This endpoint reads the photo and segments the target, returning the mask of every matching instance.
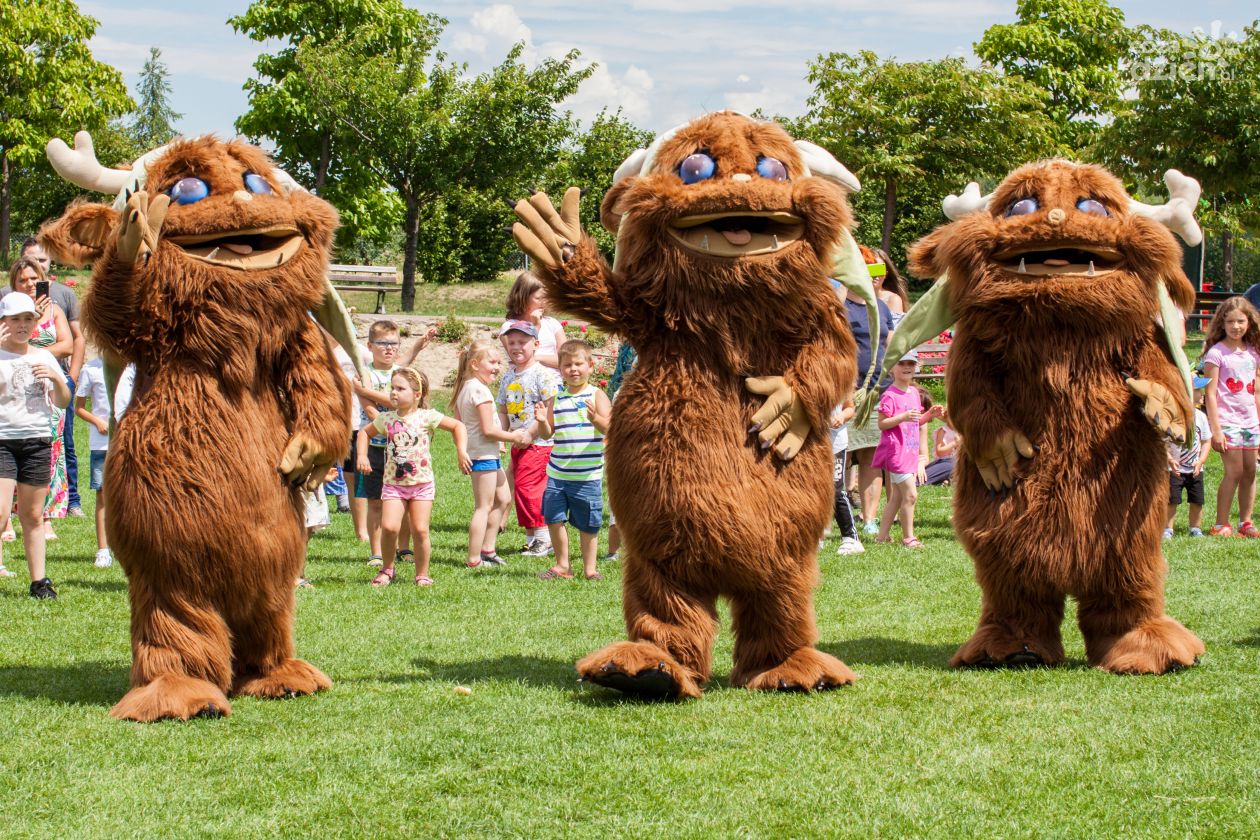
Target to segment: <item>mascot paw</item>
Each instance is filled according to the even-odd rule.
[[[323,451],[311,437],[300,432],[294,434],[287,443],[278,469],[289,485],[301,487],[306,490],[315,490],[335,461],[335,456]]]
[[[1200,639],[1177,621],[1166,616],[1144,622],[1117,639],[1098,657],[1097,666],[1104,670],[1120,674],[1162,674],[1176,671],[1197,664],[1199,656],[1206,651]]]
[[[779,665],[759,673],[748,675],[737,672],[732,675],[732,684],[744,686],[750,690],[804,692],[821,691],[851,684],[857,680],[857,675],[840,660],[835,657],[813,648],[800,648]]]
[[[1017,431],[1008,429],[1001,433],[992,444],[974,455],[974,460],[986,487],[994,491],[1012,487],[1016,478],[1015,474],[1020,458],[1032,459],[1036,450],[1026,436]]]
[[[122,262],[130,264],[139,260],[145,264],[157,247],[161,229],[171,198],[162,192],[151,197],[143,190],[131,195],[123,212],[123,220],[118,229],[116,255]]]
[[[1162,383],[1126,378],[1125,383],[1131,392],[1143,400],[1142,410],[1144,415],[1159,432],[1167,435],[1177,443],[1184,444],[1186,439],[1187,425],[1179,407],[1171,392]]]
[[[1059,665],[1064,659],[1061,641],[1041,642],[1013,634],[1006,629],[997,625],[987,625],[979,628],[969,641],[959,648],[950,662],[951,667],[990,668],[1021,668]]]
[[[332,683],[330,679],[315,667],[300,659],[289,659],[265,675],[244,680],[233,688],[233,694],[256,697],[262,699],[280,699],[312,694],[320,690],[331,688]]]
[[[579,208],[581,191],[577,186],[566,189],[559,214],[545,193],[537,192],[529,198],[512,203],[512,208],[520,221],[513,224],[512,234],[520,248],[533,259],[550,270],[554,270],[571,258],[582,234],[579,219]]]
[[[790,460],[798,453],[809,433],[811,426],[803,404],[782,376],[748,377],[745,382],[747,389],[753,393],[767,397],[766,403],[753,415],[751,433],[757,433],[762,448],[774,447],[775,453],[784,460]]]
[[[702,692],[699,686],[679,663],[667,651],[649,642],[619,642],[588,655],[576,663],[580,680],[620,691],[627,694],[650,700],[689,698],[699,698]]]
[[[149,722],[165,719],[187,720],[194,717],[218,717],[231,715],[231,706],[223,691],[212,683],[183,675],[165,674],[145,685],[132,688],[110,711],[110,715],[116,719]]]

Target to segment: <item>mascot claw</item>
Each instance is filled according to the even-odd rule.
[[[1125,383],[1133,394],[1144,400],[1142,410],[1144,415],[1158,431],[1167,435],[1180,445],[1186,441],[1187,423],[1181,416],[1181,411],[1171,392],[1163,385],[1157,382],[1130,378],[1125,378]]]
[[[291,437],[285,448],[278,470],[290,485],[299,486],[308,491],[316,489],[333,462],[321,453],[320,448],[312,439],[300,432]]]
[[[577,186],[566,189],[558,214],[545,192],[537,191],[528,200],[524,199],[513,203],[513,209],[520,221],[513,224],[512,233],[518,245],[529,257],[550,270],[554,270],[571,258],[582,233],[579,218],[579,208],[582,191]]]
[[[1020,457],[1031,459],[1035,453],[1035,449],[1029,440],[1020,432],[1008,429],[1000,434],[995,442],[976,456],[976,465],[987,488],[993,492],[1013,487],[1015,480],[1015,470]]]
[[[117,235],[117,256],[124,263],[133,264],[139,259],[146,262],[157,247],[161,229],[169,208],[170,198],[165,194],[157,194],[150,199],[146,191],[138,191],[128,198],[126,211]]]
[[[812,427],[803,404],[782,376],[746,378],[745,384],[748,390],[758,395],[767,396],[766,402],[753,417],[749,433],[757,433],[762,449],[774,446],[775,453],[783,460],[790,460],[798,454]]]

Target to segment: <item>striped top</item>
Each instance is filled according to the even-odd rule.
[[[558,480],[571,481],[590,481],[602,479],[604,446],[604,436],[594,426],[588,418],[588,406],[593,403],[596,387],[589,384],[576,394],[570,393],[566,385],[559,391],[554,400],[554,445],[547,469],[547,475]]]

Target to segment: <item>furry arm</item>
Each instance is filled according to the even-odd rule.
[[[953,425],[962,438],[962,446],[979,471],[986,486],[992,490],[1013,487],[1019,457],[1030,458],[1034,455],[1033,444],[1013,424],[991,384],[994,372],[1001,368],[997,359],[985,353],[965,331],[960,330],[950,348],[950,364],[947,370],[947,387],[950,397],[950,414]]]
[[[290,435],[279,468],[290,484],[302,484],[311,489],[320,483],[332,464],[345,457],[350,426],[350,399],[349,386],[328,350],[316,325],[304,317],[280,357],[280,381],[282,390],[287,396],[285,407]]]
[[[1180,374],[1161,343],[1162,339],[1153,332],[1151,340],[1144,342],[1140,349],[1132,372],[1134,378],[1126,381],[1130,389],[1141,401],[1144,414],[1160,432],[1169,434],[1180,442],[1184,441],[1194,422],[1193,409],[1188,400],[1184,383]]]

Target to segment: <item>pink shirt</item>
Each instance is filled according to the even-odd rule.
[[[1255,399],[1256,372],[1260,357],[1255,349],[1248,346],[1234,352],[1223,341],[1213,346],[1204,356],[1204,363],[1216,365],[1218,369],[1217,403],[1219,424],[1223,427],[1256,430],[1259,424]]]
[[[872,460],[872,466],[897,473],[916,473],[919,467],[919,447],[920,443],[919,422],[908,420],[890,429],[883,430]],[[881,398],[877,409],[882,417],[892,417],[912,409],[922,410],[922,403],[917,387],[911,385],[908,391],[903,391],[895,386],[890,386]]]

